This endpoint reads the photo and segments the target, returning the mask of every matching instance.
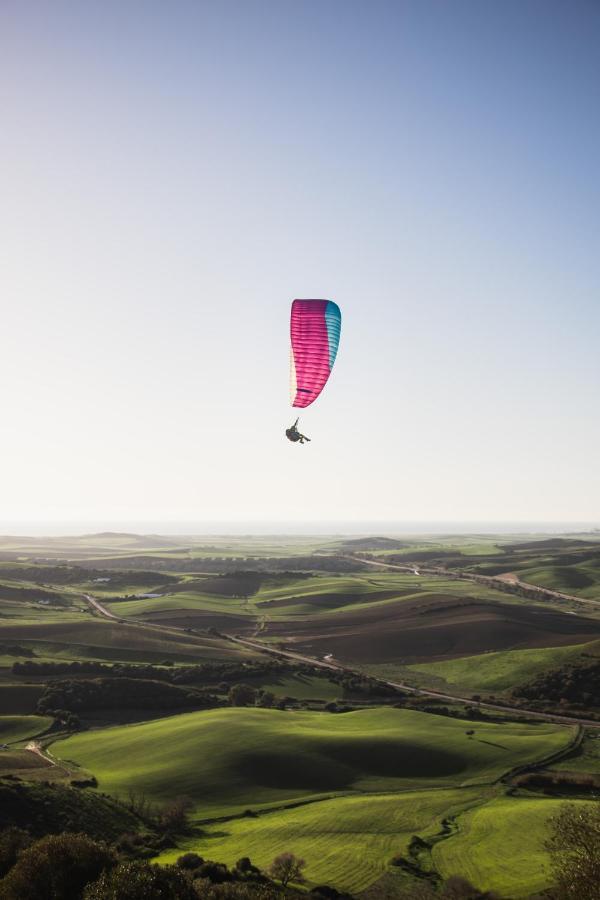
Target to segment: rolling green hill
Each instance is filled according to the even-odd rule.
[[[53,719],[46,716],[25,715],[21,716],[0,716],[0,744],[12,744],[18,742],[24,741],[46,730],[52,724]]]
[[[438,687],[462,689],[470,691],[506,691],[546,670],[577,659],[584,653],[600,653],[600,642],[595,641],[588,644],[579,644],[565,647],[537,648],[494,652],[445,661],[419,664],[406,667],[406,672],[422,676],[424,682],[436,683]]]
[[[174,538],[108,533],[78,538],[0,539],[0,739],[11,747],[0,754],[0,769],[23,780],[8,783],[19,822],[35,816],[42,829],[57,829],[84,814],[97,831],[136,827],[107,796],[127,798],[130,789],[158,805],[183,794],[193,799],[192,818],[203,830],[161,858],[163,862],[189,849],[230,864],[245,854],[264,867],[283,849],[306,857],[308,883],[328,882],[353,892],[409,877],[389,867],[391,857],[408,855],[413,834],[432,842],[418,857],[426,869],[434,865],[442,875],[460,874],[507,897],[520,897],[546,886],[544,840],[547,818],[563,801],[557,798],[506,796],[500,777],[513,767],[541,760],[569,746],[575,729],[543,724],[477,722],[426,714],[407,708],[375,707],[339,714],[303,710],[221,708],[147,720],[149,713],[136,707],[130,716],[90,717],[92,723],[135,721],[81,732],[53,742],[52,751],[69,771],[18,747],[50,724],[50,719],[30,715],[46,681],[66,677],[59,667],[12,667],[14,662],[81,661],[152,663],[183,679],[181,666],[230,661],[237,665],[229,680],[216,665],[209,686],[222,694],[238,678],[282,696],[328,699],[344,697],[344,688],[305,669],[237,666],[263,656],[208,631],[258,636],[271,646],[284,645],[318,658],[332,653],[337,661],[393,680],[406,680],[458,694],[510,691],[557,667],[575,664],[600,648],[600,609],[565,603],[505,586],[468,581],[459,572],[492,574],[515,572],[523,581],[600,599],[600,541],[590,536],[545,538],[475,535],[392,538]],[[578,749],[551,767],[585,773],[597,770],[600,743],[591,729]],[[98,778],[100,788],[57,795],[43,784],[78,778],[77,768]],[[406,572],[369,565],[348,554],[359,552],[411,566]],[[90,590],[117,617],[110,622],[91,612],[83,594]],[[90,669],[67,671],[68,678],[90,678]]]
[[[479,800],[476,789],[464,790],[453,789],[358,797],[343,797],[311,803],[298,807],[265,813],[254,819],[239,819],[208,826],[201,837],[187,841],[181,849],[166,851],[158,860],[164,863],[174,862],[182,852],[193,851],[207,858],[221,860],[230,865],[246,854],[256,864],[265,869],[282,850],[290,850],[306,860],[306,876],[310,883],[333,883],[341,890],[357,892],[367,887],[385,873],[390,861],[394,856],[406,854],[410,840],[414,834],[429,836],[439,831],[441,819],[450,814],[457,814]]]
[[[341,714],[229,708],[186,714],[136,725],[114,727],[77,735],[53,744],[53,754],[76,763],[97,777],[101,791],[124,797],[130,788],[160,802],[181,794],[194,799],[196,817],[204,818],[310,796],[353,791],[387,791],[420,786],[453,786],[490,782],[512,767],[560,749],[570,742],[573,729],[543,724],[477,724],[474,736],[465,734],[475,726],[464,721],[393,708],[376,708]]]
[[[307,860],[306,875],[309,883],[328,882],[343,890],[358,892],[372,884],[386,872],[393,857],[408,856],[409,845],[414,834],[431,844],[430,863],[427,851],[420,858],[424,867],[433,866],[445,879],[455,874],[467,878],[482,890],[493,889],[500,897],[513,898],[525,897],[550,885],[549,860],[543,845],[548,833],[548,820],[566,801],[556,799],[499,797],[487,796],[476,789],[458,790],[446,789],[362,797],[340,797],[262,814],[256,819],[239,819],[207,826],[202,836],[189,840],[179,849],[166,851],[158,860],[164,863],[173,862],[181,852],[190,851],[231,864],[241,856],[248,855],[259,866],[266,867],[282,849],[288,849]],[[442,819],[448,824],[443,830]]]
[[[1,627],[0,632],[3,641],[16,643],[32,650],[34,658],[39,660],[56,659],[112,661],[125,662],[152,662],[159,663],[166,658],[179,662],[190,663],[205,660],[254,658],[256,654],[214,636],[185,634],[181,632],[138,624],[133,625],[82,614],[67,618],[58,618],[60,614],[54,614],[55,618],[51,621],[21,619]]]
[[[548,835],[548,818],[558,812],[565,801],[541,798],[502,797],[465,813],[458,818],[459,831],[447,839],[436,844],[433,850],[433,860],[439,872],[445,877],[455,874],[461,874],[482,890],[494,890],[504,897],[519,898],[547,888],[550,884],[549,859],[543,845]],[[574,801],[582,805],[590,801]]]

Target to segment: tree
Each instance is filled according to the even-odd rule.
[[[271,708],[275,701],[275,696],[272,691],[260,691],[256,702],[259,707],[266,708]]]
[[[127,862],[119,865],[111,871],[104,872],[98,880],[88,886],[83,894],[84,900],[137,900],[148,900],[199,900],[191,883],[184,874],[173,866],[165,866],[136,862]]]
[[[297,882],[303,881],[302,870],[306,865],[305,860],[298,858],[291,852],[284,852],[275,858],[269,870],[272,877],[280,881],[284,889],[290,881]]]
[[[192,799],[185,796],[175,798],[164,806],[160,811],[157,822],[158,827],[162,830],[178,833],[184,833],[189,830],[188,812],[194,804]]]
[[[178,857],[175,864],[180,868],[187,870],[194,870],[200,867],[205,862],[204,858],[193,852],[189,852]]]
[[[558,900],[600,900],[600,803],[585,805],[566,804],[557,815],[549,820],[551,835],[545,846],[551,857],[552,868],[556,883],[553,895]]]
[[[249,685],[241,683],[232,685],[229,690],[228,699],[231,706],[241,707],[250,706],[255,704],[256,696],[256,690]]]
[[[16,863],[1,883],[1,900],[80,900],[83,890],[88,883],[96,880],[104,870],[112,868],[116,861],[114,854],[105,844],[94,841],[83,834],[64,833],[60,835],[52,835],[42,838],[21,852]]]
[[[243,857],[238,859],[232,871],[233,876],[237,879],[259,881],[266,881],[267,879],[262,875],[261,871],[257,866],[253,865],[249,857]]]
[[[21,851],[28,847],[32,842],[32,838],[27,832],[20,828],[16,827],[9,827],[0,832],[0,878],[7,874],[12,867],[14,866]]]

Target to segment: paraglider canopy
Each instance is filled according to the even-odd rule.
[[[293,407],[305,408],[317,399],[324,387],[332,370],[339,344],[341,328],[341,312],[337,304],[332,301],[319,299],[295,299],[292,304],[290,330],[291,335],[290,398]]]

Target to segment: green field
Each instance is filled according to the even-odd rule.
[[[182,793],[194,799],[196,817],[201,819],[311,796],[359,791],[388,791],[420,787],[482,784],[493,781],[508,769],[565,747],[571,742],[573,729],[547,725],[498,724],[478,723],[472,736],[465,734],[475,726],[464,721],[393,708],[378,708],[340,714],[252,709],[223,709],[179,715],[142,724],[114,727],[76,735],[53,744],[54,755],[77,764],[96,775],[101,791],[124,797],[130,788],[160,802]]]
[[[294,674],[282,676],[272,681],[265,681],[263,677],[256,681],[256,685],[267,691],[274,693],[276,697],[288,697],[300,700],[308,700],[315,699],[330,700],[341,699],[345,696],[343,687],[330,681],[326,678]],[[245,679],[245,683],[254,684],[253,678]]]
[[[419,860],[425,869],[434,866],[444,878],[457,875],[467,878],[482,890],[494,889],[501,897],[525,897],[550,885],[548,856],[543,846],[548,833],[548,820],[567,801],[539,798],[489,797],[474,789],[460,790],[438,790],[360,797],[341,797],[265,813],[254,819],[237,819],[205,827],[203,835],[185,842],[180,849],[165,852],[158,861],[173,862],[182,852],[193,851],[207,858],[222,860],[230,865],[246,854],[261,867],[266,867],[281,850],[289,850],[307,860],[306,874],[309,884],[329,882],[341,889],[357,892],[367,887],[388,871],[390,860],[397,855],[406,855],[411,838],[415,835],[432,843],[430,863],[426,855]],[[443,837],[441,819],[454,821],[454,828]]]
[[[461,874],[482,890],[494,890],[504,897],[525,897],[550,885],[549,860],[543,845],[548,835],[548,818],[558,812],[565,801],[541,798],[502,797],[462,814],[458,819],[458,833],[436,844],[433,849],[433,862],[444,878],[454,874]],[[587,801],[575,801],[582,806]]]
[[[309,617],[368,609],[416,597],[421,598],[442,593],[455,597],[468,597],[511,602],[511,596],[486,586],[476,585],[470,582],[381,571],[348,575],[315,574],[309,577],[283,576],[268,576],[256,593],[246,598],[216,595],[202,589],[203,579],[196,578],[182,583],[182,587],[189,583],[189,590],[163,590],[160,597],[111,602],[108,596],[104,603],[116,616],[138,616],[148,618],[170,611],[190,610],[196,612],[216,613],[256,618],[283,619]],[[213,579],[205,577],[204,582],[209,585]]]
[[[527,567],[519,570],[519,577],[523,581],[569,594],[589,599],[600,600],[600,566],[596,563],[582,563],[566,566],[550,565]]]
[[[577,772],[578,773],[600,775],[600,729],[594,728],[585,729],[584,737],[578,752],[568,756],[552,764],[548,768],[552,770]]]
[[[589,644],[537,649],[513,650],[494,652],[458,659],[407,666],[404,672],[416,674],[415,683],[427,683],[434,684],[441,689],[450,687],[468,691],[506,691],[533,678],[539,673],[579,658],[588,648],[598,646],[598,641]]]
[[[506,796],[503,774],[569,749],[576,729],[541,723],[479,722],[382,705],[336,714],[301,708],[302,701],[344,699],[345,687],[289,666],[285,671],[216,669],[215,684],[239,679],[299,702],[293,709],[223,708],[151,719],[144,709],[104,719],[91,708],[81,711],[84,730],[51,744],[58,766],[20,748],[52,723],[50,718],[32,716],[45,681],[66,676],[51,668],[11,671],[14,662],[85,661],[187,665],[265,660],[260,653],[219,637],[219,633],[259,636],[266,644],[291,647],[311,658],[329,655],[347,667],[460,695],[506,692],[553,668],[598,654],[600,628],[594,610],[518,594],[518,588],[502,590],[461,577],[460,573],[517,573],[522,580],[589,597],[600,597],[600,541],[593,538],[473,535],[386,538],[146,536],[108,533],[77,538],[0,538],[0,739],[11,747],[0,754],[0,774],[16,775],[24,783],[65,782],[89,773],[97,777],[100,790],[84,792],[92,806],[104,793],[127,800],[130,790],[158,806],[180,795],[191,797],[196,836],[160,857],[164,863],[187,849],[230,864],[246,855],[263,868],[284,849],[306,858],[308,885],[325,882],[355,892],[410,878],[389,865],[391,858],[407,854],[414,834],[431,842],[418,853],[418,864],[443,876],[462,875],[504,897],[520,897],[548,886],[543,845],[547,818],[564,800],[539,796]],[[579,750],[549,766],[559,771],[598,772],[600,737],[590,729]],[[424,574],[365,565],[345,555],[363,552],[380,561],[397,560]],[[90,591],[118,618],[110,621],[91,611],[83,595]]]
[[[181,849],[167,852],[160,857],[161,862],[172,862],[183,852],[192,850],[207,858],[221,860],[229,864],[246,855],[262,868],[267,868],[274,857],[284,850],[290,850],[306,860],[306,876],[310,883],[332,883],[342,890],[361,891],[384,874],[392,857],[405,853],[414,833],[429,837],[439,831],[441,819],[450,814],[456,814],[478,801],[478,791],[457,789],[371,796],[336,798],[263,814],[254,819],[238,819],[207,827],[202,837],[186,842]]]
[[[0,744],[13,744],[24,741],[48,729],[54,720],[44,716],[24,715],[26,716],[0,716]]]
[[[207,660],[240,660],[256,658],[255,652],[208,634],[187,634],[180,631],[140,624],[122,623],[82,613],[46,622],[36,620],[22,619],[0,626],[0,638],[5,645],[17,644],[34,652],[33,661],[60,660],[91,660],[115,662],[160,662],[165,659],[190,664]],[[28,657],[11,655],[6,661],[22,661]]]

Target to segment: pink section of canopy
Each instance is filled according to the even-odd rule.
[[[291,317],[292,379],[295,372],[295,396],[292,396],[292,407],[305,408],[316,399],[322,390],[330,374],[330,357],[328,333],[325,316],[328,300],[307,300],[295,299],[292,304]]]

